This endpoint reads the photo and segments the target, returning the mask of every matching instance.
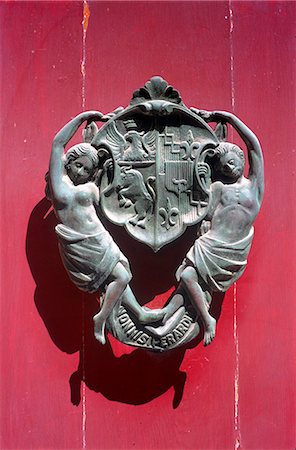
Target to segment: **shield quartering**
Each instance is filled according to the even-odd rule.
[[[91,143],[99,150],[107,151],[113,161],[107,161],[109,169],[104,171],[101,183],[101,209],[106,218],[118,225],[123,225],[131,236],[148,245],[155,251],[182,235],[187,226],[199,223],[206,215],[208,207],[208,191],[205,179],[199,176],[196,169],[198,162],[205,162],[219,142],[213,130],[203,119],[186,107],[182,102],[179,94],[160,77],[154,77],[142,88],[135,93],[129,106],[112,117],[98,132]]]

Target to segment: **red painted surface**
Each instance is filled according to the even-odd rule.
[[[83,96],[81,66],[83,55],[82,36],[83,2],[1,2],[2,63],[1,200],[2,210],[1,391],[1,449],[108,449],[233,449],[295,449],[295,295],[296,289],[295,256],[295,71],[293,29],[295,25],[295,4],[291,2],[105,2],[88,2],[90,13],[85,42],[85,87]],[[95,296],[82,295],[68,280],[59,258],[54,233],[55,219],[43,192],[52,138],[59,128],[83,108],[107,111],[128,103],[132,92],[158,73],[179,89],[185,104],[202,108],[234,110],[260,137],[266,162],[266,193],[262,209],[255,225],[255,236],[246,273],[225,296],[215,341],[207,349],[199,345],[160,356],[129,348],[110,338],[110,345],[101,348],[91,336],[91,318],[97,308]],[[158,306],[164,302],[174,283],[174,270],[194,239],[195,229],[189,229],[182,238],[154,255],[150,249],[126,237],[124,230],[112,228],[112,232],[131,262],[134,274],[133,287],[142,302]],[[218,298],[215,313],[219,315]]]

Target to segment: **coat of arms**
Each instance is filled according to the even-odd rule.
[[[113,161],[111,180],[110,173],[103,176],[101,187],[101,208],[105,216],[114,223],[125,226],[127,232],[140,241],[148,245],[155,251],[180,236],[188,226],[200,222],[206,214],[208,203],[207,187],[203,179],[198,176],[196,168],[199,162],[204,162],[207,155],[211,154],[219,142],[214,132],[204,120],[195,114],[183,104],[178,93],[160,77],[154,77],[141,89],[135,92],[129,106],[117,114],[104,125],[95,136],[91,143],[99,152],[103,150],[108,152]]]

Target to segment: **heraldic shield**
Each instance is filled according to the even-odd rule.
[[[198,162],[205,163],[219,142],[212,128],[199,116],[184,105],[178,93],[160,77],[154,77],[142,88],[135,92],[129,106],[116,112],[96,134],[91,143],[101,155],[107,155],[101,182],[101,209],[106,218],[116,224],[124,226],[131,236],[148,245],[156,252],[162,247],[182,235],[187,226],[199,223],[206,216],[209,200],[207,178],[199,175],[196,169]]]

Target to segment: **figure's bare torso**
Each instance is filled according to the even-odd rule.
[[[95,205],[98,201],[99,195],[99,190],[96,185],[92,182],[75,186],[70,182],[66,182],[65,185],[66,189],[62,199],[54,201],[55,212],[60,222],[78,232],[89,235],[97,233],[104,230],[103,226],[97,216]]]
[[[219,189],[213,189],[213,196],[212,201],[216,206],[214,210],[211,222],[211,227],[209,234],[218,239],[227,242],[234,242],[247,236],[258,213],[260,205],[258,199],[256,184],[243,177],[242,179],[235,183],[231,184],[223,184],[219,182]]]

